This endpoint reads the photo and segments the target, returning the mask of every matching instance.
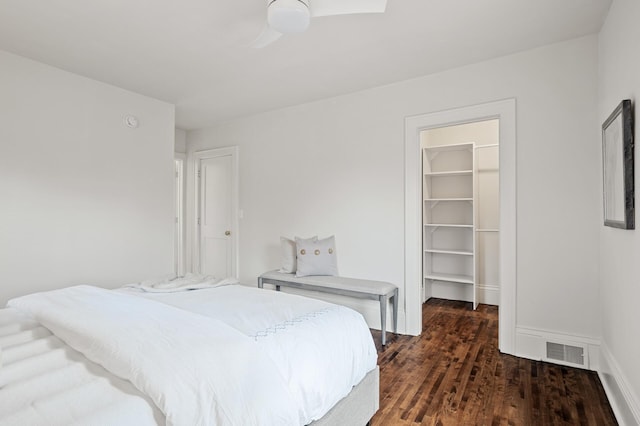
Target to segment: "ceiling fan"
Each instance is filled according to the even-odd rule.
[[[304,32],[308,27],[312,17],[367,13],[383,13],[386,8],[387,0],[268,0],[267,13],[267,25],[255,41],[250,46],[254,48],[262,48],[275,41],[284,34]]]

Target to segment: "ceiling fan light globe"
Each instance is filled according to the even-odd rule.
[[[268,23],[270,27],[277,31],[285,34],[292,33],[298,33],[303,32],[308,28],[310,20],[310,12],[307,3],[300,0],[274,0],[269,4],[268,11]]]

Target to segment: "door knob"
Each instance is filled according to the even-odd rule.
[[[227,236],[231,235],[231,231],[227,230],[226,232],[225,230],[225,236]]]

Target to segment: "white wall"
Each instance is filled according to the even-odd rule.
[[[603,226],[602,200],[599,201],[600,260],[601,264],[600,293],[602,320],[603,382],[610,386],[612,404],[619,407],[618,420],[625,419],[627,424],[640,423],[640,341],[637,330],[640,319],[640,311],[637,304],[640,299],[640,230],[622,230]],[[608,16],[599,37],[599,96],[598,123],[602,123],[623,99],[636,99],[640,94],[640,57],[637,53],[637,43],[640,38],[640,3],[636,0],[614,0]],[[638,149],[636,148],[635,176],[636,188],[636,217],[638,217],[640,172]],[[596,149],[601,150],[601,140],[599,136],[594,143]],[[638,146],[639,128],[636,123],[634,134]],[[635,420],[625,405],[624,397],[635,416]],[[635,104],[635,123],[639,120],[637,104]],[[598,182],[598,188],[602,191],[602,182]],[[601,176],[602,168],[599,163],[598,171]]]
[[[339,266],[341,275],[386,280],[399,284],[404,298],[404,117],[513,97],[517,98],[518,272],[517,324],[533,329],[556,330],[573,335],[598,337],[600,333],[597,296],[599,196],[599,149],[595,141],[597,66],[597,41],[594,35],[429,76],[331,99],[248,117],[213,128],[188,132],[188,151],[235,145],[240,146],[240,204],[245,216],[240,223],[240,249],[241,279],[252,284],[261,272],[278,267],[278,236],[336,235],[339,254]],[[378,323],[373,310],[366,312],[371,325]]]
[[[175,152],[180,153],[186,153],[186,141],[187,135],[186,131],[182,129],[176,128],[175,131]]]
[[[2,205],[0,209],[0,306],[12,297],[36,291],[83,283],[114,286],[173,271],[173,198],[174,106],[4,52],[0,52],[0,198]],[[130,113],[139,119],[139,128],[133,129],[124,126],[123,117]]]

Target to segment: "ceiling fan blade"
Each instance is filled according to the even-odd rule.
[[[282,33],[278,32],[267,25],[266,24],[261,33],[250,45],[250,47],[258,49],[258,48],[262,48],[274,42],[282,36]]]
[[[381,13],[385,12],[387,0],[309,0],[309,6],[312,17],[316,17],[336,15],[367,13]]]

